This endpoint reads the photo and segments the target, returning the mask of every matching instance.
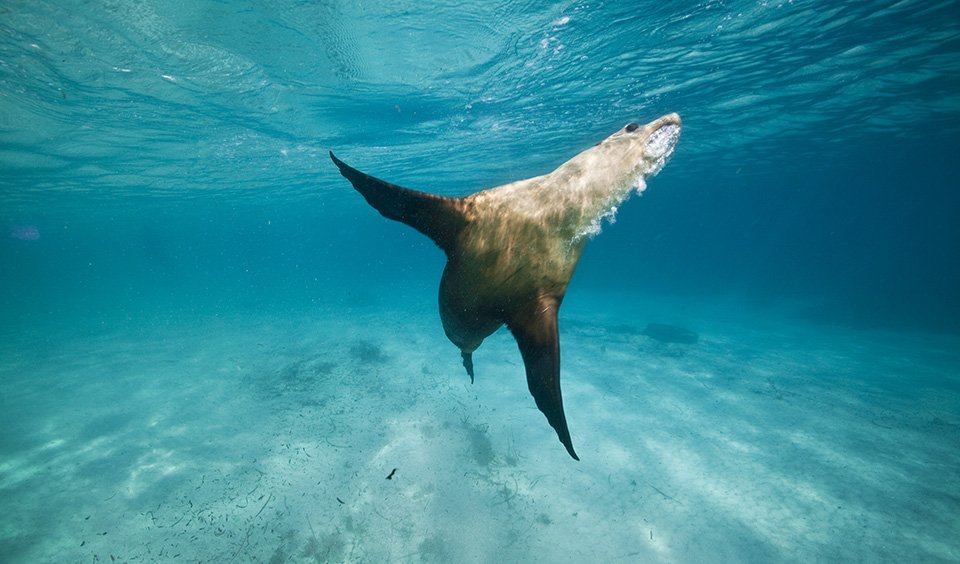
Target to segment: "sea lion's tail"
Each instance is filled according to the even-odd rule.
[[[464,200],[460,198],[450,198],[404,188],[381,180],[353,168],[337,158],[331,150],[330,157],[343,175],[366,200],[374,208],[387,218],[405,223],[431,238],[435,243],[449,255],[454,252],[459,233],[467,223]]]

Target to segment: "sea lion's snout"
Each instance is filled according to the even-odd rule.
[[[681,129],[679,125],[670,124],[663,126],[656,130],[648,137],[644,143],[645,155],[649,158],[659,158],[667,156],[672,152],[680,136]]]
[[[656,128],[647,138],[644,142],[644,158],[650,164],[645,176],[652,176],[658,173],[666,163],[673,152],[681,133],[680,117],[676,114],[670,114],[658,120],[653,124]]]

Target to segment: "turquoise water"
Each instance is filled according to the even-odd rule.
[[[431,255],[429,242],[366,211],[325,156],[331,148],[357,167],[406,186],[457,196],[545,172],[632,120],[644,122],[672,110],[686,119],[682,145],[644,200],[624,207],[620,223],[591,245],[577,282],[654,291],[812,297],[845,304],[866,322],[899,321],[957,328],[960,281],[957,178],[958,86],[956,3],[711,3],[683,9],[623,4],[484,3],[432,9],[398,3],[351,5],[296,3],[245,6],[198,3],[86,5],[29,2],[4,7],[2,138],[2,224],[38,228],[37,243],[4,239],[3,309],[16,312],[14,323],[44,315],[51,301],[66,309],[103,292],[111,304],[148,309],[171,292],[192,294],[202,305],[235,293],[255,302],[314,299],[356,279],[434,280],[435,270],[410,264]],[[405,241],[386,254],[372,247],[384,236]],[[386,261],[378,272],[358,271],[357,261]]]
[[[709,1],[679,6],[661,2],[5,2],[0,8],[0,508],[0,561],[189,561],[574,561],[950,561],[960,558],[958,484],[960,400],[960,2]],[[646,123],[671,111],[683,116],[683,134],[669,163],[587,246],[561,312],[564,398],[581,462],[570,461],[525,389],[521,361],[508,332],[498,333],[476,353],[478,383],[470,386],[436,314],[436,289],[445,258],[426,237],[373,211],[329,162],[329,150],[360,170],[410,188],[456,197],[547,172],[630,122]],[[695,345],[657,342],[641,333],[651,321],[679,324],[700,334]]]

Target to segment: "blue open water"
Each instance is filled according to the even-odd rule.
[[[622,126],[677,110],[686,121],[682,141],[672,161],[642,200],[625,205],[618,223],[590,246],[576,282],[651,291],[816,297],[864,323],[907,323],[954,330],[960,317],[960,193],[957,189],[960,79],[958,5],[954,2],[707,2],[679,8],[652,3],[463,3],[429,9],[417,3],[88,3],[8,3],[3,7],[0,220],[7,230],[24,225],[37,227],[38,242],[4,238],[1,300],[6,324],[57,316],[103,297],[112,305],[137,309],[174,306],[185,293],[198,302],[291,300],[306,303],[360,279],[404,278],[434,282],[435,270],[414,265],[434,251],[418,235],[368,212],[325,157],[331,148],[360,169],[414,188],[456,196],[543,173]],[[383,268],[358,272],[358,262],[383,261]],[[384,253],[376,249],[385,236],[401,240]]]
[[[879,333],[907,359],[922,343],[936,343],[940,405],[911,404],[909,412],[940,423],[945,467],[926,475],[931,483],[956,475],[960,364],[955,345],[960,318],[960,2],[949,1],[707,1],[694,3],[578,1],[349,1],[7,1],[0,5],[0,333],[4,341],[5,439],[0,440],[0,514],[15,499],[34,520],[0,515],[0,560],[28,562],[58,554],[89,561],[96,532],[55,524],[45,511],[94,513],[99,501],[30,501],[34,482],[12,478],[19,459],[58,436],[74,449],[99,448],[58,429],[56,392],[35,406],[11,392],[28,375],[58,383],[66,353],[124,340],[132,347],[168,346],[175,372],[180,344],[155,344],[211,318],[249,321],[249,336],[263,330],[252,321],[268,317],[282,324],[319,310],[370,331],[363,343],[378,342],[382,316],[394,330],[433,336],[423,362],[443,358],[450,379],[461,378],[456,348],[443,342],[433,298],[444,258],[430,241],[406,226],[384,220],[352,190],[326,156],[329,150],[363,171],[414,189],[455,196],[545,173],[633,120],[644,123],[671,111],[683,116],[683,135],[671,160],[642,196],[633,198],[588,246],[568,295],[574,329],[637,309],[639,303],[738,303],[782,316],[826,340],[870,348]],[[830,552],[852,529],[792,553],[785,548],[803,532],[776,540],[762,529],[724,554],[734,561],[902,558],[943,561],[960,558],[960,501],[940,492],[919,493],[919,507],[940,507],[932,522],[939,544],[869,538],[850,552]],[[412,552],[382,549],[368,524],[365,551],[286,549],[285,558],[345,560],[487,559],[508,543],[500,537],[487,549],[454,549],[465,541],[442,535],[419,540]],[[208,544],[192,558],[264,561],[276,553],[251,543],[249,531],[224,536],[196,533]],[[568,461],[536,411],[522,425],[544,427],[530,450],[552,452],[551,471]],[[161,560],[160,541],[135,551],[141,528],[125,530],[125,559]],[[696,561],[703,556],[678,539],[669,551],[634,553],[663,561]],[[83,377],[100,382],[107,398],[115,369],[92,365]],[[183,345],[235,339],[208,327]],[[81,412],[97,419],[96,392],[87,390]],[[908,366],[889,376],[908,389],[914,374]],[[511,381],[523,406],[531,407],[520,375]],[[130,493],[129,515],[142,515],[149,509]],[[616,554],[600,553],[600,561],[631,560],[629,547]],[[402,362],[389,370],[397,385],[409,378]],[[563,519],[548,512],[530,519],[536,527]],[[506,335],[501,354],[519,363]],[[127,478],[145,463],[122,463]],[[95,556],[104,562],[112,550],[101,543]],[[590,408],[581,404],[578,421],[585,426]],[[511,550],[511,559],[545,554]],[[38,468],[31,480],[53,481]],[[683,321],[679,308],[662,319]],[[616,546],[630,535],[610,533]],[[853,378],[869,376],[846,364]]]

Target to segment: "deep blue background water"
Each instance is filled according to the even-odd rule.
[[[421,2],[201,2],[30,2],[6,2],[0,9],[0,222],[6,229],[0,245],[0,320],[6,331],[42,330],[47,321],[68,324],[196,311],[317,307],[322,304],[378,303],[394,293],[433,294],[443,258],[428,240],[404,226],[386,222],[351,191],[325,155],[330,149],[361,170],[413,188],[456,196],[547,171],[630,121],[648,121],[673,110],[684,117],[684,135],[671,162],[641,198],[634,198],[588,247],[573,287],[658,294],[736,296],[759,302],[796,300],[798,317],[856,327],[960,329],[960,164],[960,3],[945,2],[705,2],[680,6],[655,2],[484,2],[426,5]],[[22,241],[14,233],[23,226],[36,227],[39,239]]]

